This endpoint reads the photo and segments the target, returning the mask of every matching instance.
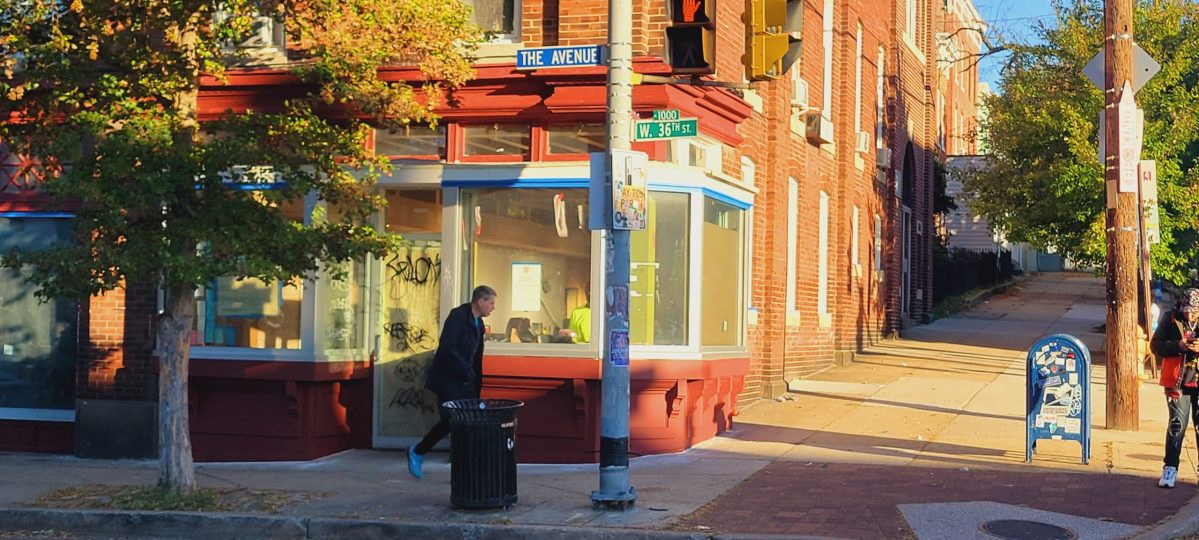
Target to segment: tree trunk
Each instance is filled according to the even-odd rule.
[[[181,493],[191,492],[196,486],[189,428],[188,394],[188,371],[190,351],[190,334],[194,326],[195,300],[195,287],[189,285],[168,288],[166,292],[166,308],[158,323],[157,338],[160,361],[159,386],[159,438],[160,472],[159,486]]]

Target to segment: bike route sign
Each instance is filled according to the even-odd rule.
[[[1077,440],[1081,446],[1083,464],[1087,464],[1091,456],[1090,387],[1090,371],[1091,359],[1087,347],[1075,337],[1065,334],[1058,334],[1041,339],[1032,346],[1027,357],[1026,401],[1027,405],[1026,430],[1026,462],[1030,462],[1039,439]]]

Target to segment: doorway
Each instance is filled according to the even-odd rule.
[[[912,235],[912,213],[909,207],[903,206],[902,231],[901,291],[900,289],[901,305],[901,314],[903,318],[910,318],[911,253]]]
[[[388,190],[385,230],[402,236],[405,244],[378,261],[381,280],[375,287],[377,331],[377,356],[374,368],[375,388],[375,420],[373,445],[378,448],[406,447],[422,436],[438,419],[438,405],[433,394],[424,389],[425,374],[437,347],[441,323],[440,286],[442,275],[441,190]]]

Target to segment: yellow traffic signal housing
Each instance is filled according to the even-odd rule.
[[[745,0],[745,11],[742,18],[745,24],[746,34],[746,50],[742,59],[747,79],[751,81],[771,80],[782,76],[798,58],[802,48],[802,0]]]
[[[665,51],[666,61],[671,67],[672,73],[694,75],[711,74],[715,72],[715,0],[669,0],[667,4],[671,24],[666,29],[666,44]]]

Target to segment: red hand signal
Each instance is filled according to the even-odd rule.
[[[695,15],[704,0],[682,0],[683,22],[695,22]]]

